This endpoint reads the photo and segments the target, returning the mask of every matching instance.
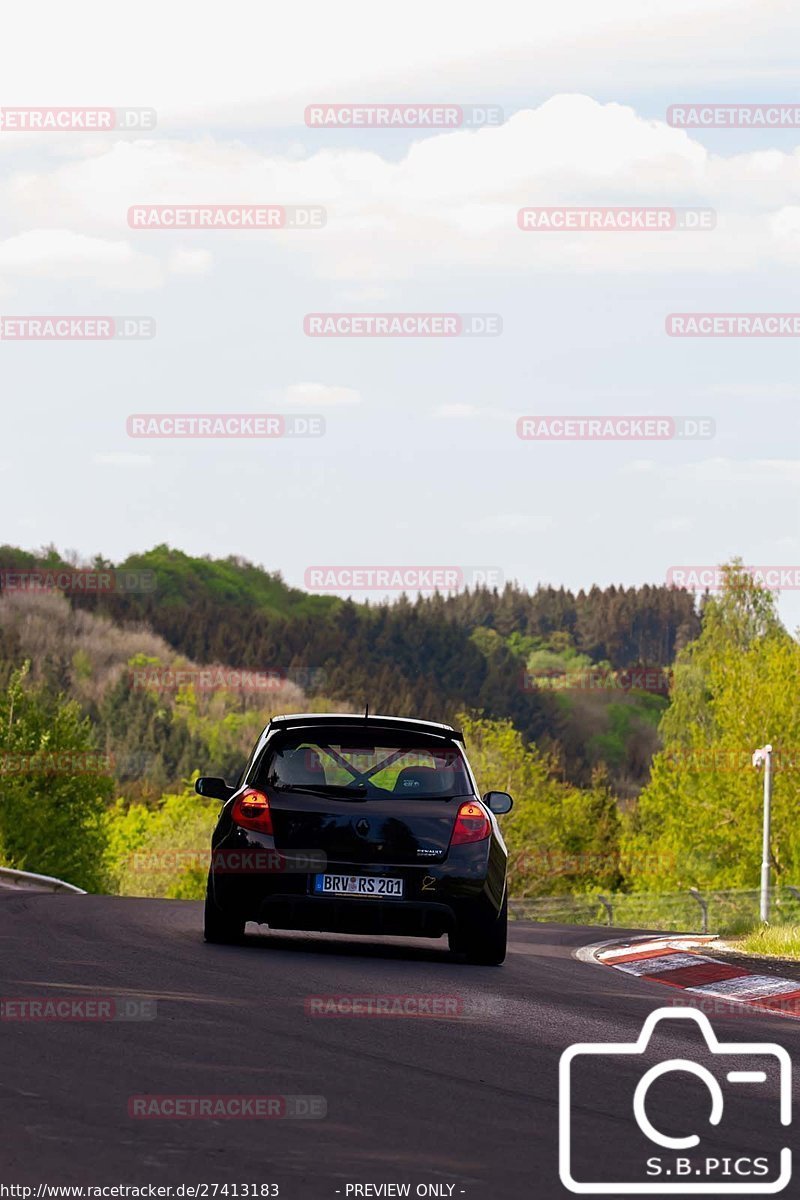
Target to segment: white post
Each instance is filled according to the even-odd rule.
[[[769,889],[770,885],[770,844],[772,776],[771,767],[772,745],[768,744],[754,752],[752,761],[754,766],[764,765],[764,797],[760,900],[760,920],[765,923],[769,923],[770,903]]]

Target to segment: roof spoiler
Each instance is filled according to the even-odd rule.
[[[285,728],[322,725],[336,725],[400,730],[449,738],[464,743],[463,732],[447,724],[403,717],[346,713],[308,713],[306,714],[281,714],[270,719],[268,728]]]

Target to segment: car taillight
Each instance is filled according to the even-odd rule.
[[[478,804],[471,802],[464,802],[459,808],[451,840],[451,845],[456,845],[481,841],[488,837],[491,832],[491,824],[483,809]]]
[[[266,795],[257,790],[248,788],[239,796],[235,800],[232,808],[231,817],[236,824],[244,828],[272,835],[273,829],[269,801]]]

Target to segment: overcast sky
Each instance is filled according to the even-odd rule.
[[[45,314],[139,316],[155,321],[154,338],[122,341],[0,340],[2,539],[31,548],[47,543],[117,558],[163,541],[197,554],[243,554],[301,586],[311,564],[491,566],[528,586],[664,582],[670,566],[715,564],[736,555],[753,564],[800,565],[797,337],[667,337],[669,312],[800,312],[800,129],[683,130],[666,123],[670,104],[790,104],[796,99],[798,12],[770,0],[563,1],[560,5],[454,0],[289,5],[47,3],[7,13],[0,52],[1,106],[110,106],[157,110],[157,126],[147,133],[0,131],[0,309],[5,316]],[[125,421],[133,413],[256,413],[324,414],[326,435],[312,439],[131,439]],[[715,229],[691,232],[521,232],[516,221],[520,207],[565,205],[704,208],[716,211]],[[658,441],[521,441],[516,419],[528,414],[705,416],[715,422],[714,438]],[[322,312],[499,313],[503,333],[493,337],[314,338],[304,333],[304,315]],[[258,204],[324,206],[327,223],[311,230],[132,229],[131,205]],[[355,102],[495,106],[504,121],[478,129],[317,129],[304,124],[306,106]],[[779,606],[790,627],[800,624],[800,592],[784,591]]]

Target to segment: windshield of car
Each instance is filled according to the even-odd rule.
[[[256,786],[272,788],[278,791],[303,790],[324,791],[332,796],[377,798],[390,796],[408,798],[441,798],[469,794],[472,790],[462,754],[455,744],[421,745],[418,739],[406,740],[396,735],[352,735],[336,731],[329,736],[316,730],[312,737],[286,736],[273,744],[259,767]]]

